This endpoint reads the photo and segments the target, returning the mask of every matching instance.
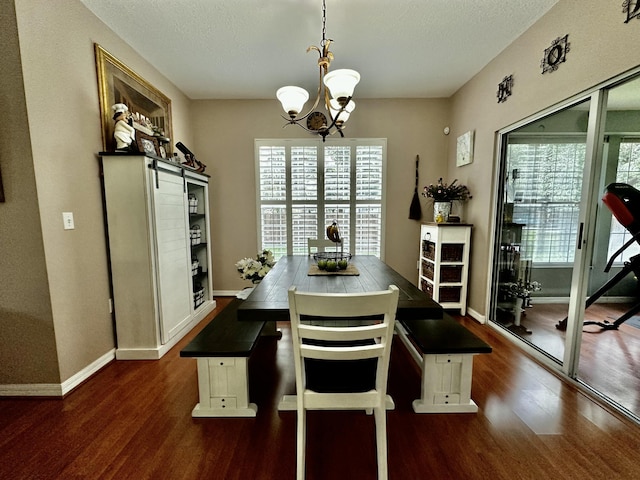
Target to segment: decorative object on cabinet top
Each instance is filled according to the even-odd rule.
[[[177,142],[176,146],[184,155],[185,161],[182,165],[189,168],[194,169],[199,173],[203,173],[206,169],[206,165],[202,162],[196,159],[195,154],[188,149],[182,142]]]
[[[199,172],[195,168],[190,168],[183,164],[175,162],[167,158],[163,158],[153,154],[129,152],[98,152],[99,157],[138,157],[145,156],[154,160],[148,167],[152,169],[162,169],[163,165],[166,165],[179,168],[187,172],[204,176],[210,178],[210,174]]]
[[[450,184],[444,183],[441,177],[436,184],[431,184],[423,188],[423,196],[434,199],[434,221],[438,223],[444,223],[448,222],[451,211],[451,205],[453,201],[459,201],[464,202],[472,197],[467,186],[458,184],[456,179]]]
[[[140,153],[144,153],[153,156],[161,156],[160,153],[158,140],[154,136],[147,135],[141,132],[137,132],[136,139],[137,146]]]

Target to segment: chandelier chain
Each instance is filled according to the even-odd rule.
[[[326,4],[325,0],[323,0],[322,9],[322,39],[321,46],[324,47],[326,43]]]

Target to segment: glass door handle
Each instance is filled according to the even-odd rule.
[[[581,249],[582,244],[583,240],[583,236],[584,224],[585,223],[581,222],[579,227],[578,240],[577,249]]]

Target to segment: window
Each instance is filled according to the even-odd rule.
[[[508,148],[507,170],[509,174],[507,186],[507,202],[513,203],[513,223],[523,224],[521,244],[523,257],[536,263],[571,263],[574,259],[584,164],[586,149],[584,139],[556,138],[534,139],[524,136],[520,138],[511,136]]]
[[[261,247],[272,250],[276,258],[290,254],[307,254],[307,238],[324,238],[326,226],[336,220],[339,224],[345,250],[354,254],[382,256],[384,224],[384,181],[386,158],[386,139],[349,139],[324,142],[318,140],[256,140],[256,167],[258,188],[259,240]]]
[[[622,139],[619,148],[618,159],[616,173],[616,182],[622,183],[626,183],[640,189],[640,139]],[[613,219],[611,225],[608,253],[609,258],[631,238],[631,233],[617,221]],[[629,258],[640,253],[640,249],[636,241],[626,249],[616,259],[616,263],[621,263],[629,260]]]

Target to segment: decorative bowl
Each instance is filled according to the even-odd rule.
[[[316,261],[317,265],[320,270],[333,271],[343,270],[347,268],[349,260],[352,258],[352,254],[341,252],[320,252],[313,254],[314,261]]]

